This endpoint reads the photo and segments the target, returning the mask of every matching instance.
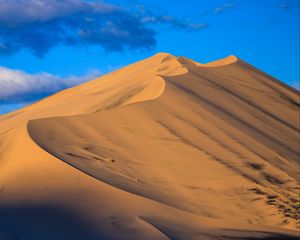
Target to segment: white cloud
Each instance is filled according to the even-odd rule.
[[[23,102],[35,100],[51,94],[61,90],[67,88],[74,86],[93,79],[100,76],[100,72],[96,70],[90,71],[86,74],[82,76],[74,76],[62,77],[48,73],[44,72],[34,74],[30,74],[20,70],[16,70],[3,67],[0,67],[0,103],[7,102],[5,103],[14,102]]]

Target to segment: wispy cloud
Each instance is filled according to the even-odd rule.
[[[283,2],[278,5],[277,6],[282,9],[285,10],[296,10],[298,14],[299,12],[299,6],[300,8],[299,4],[300,4],[299,0],[285,0],[287,1]]]
[[[168,15],[164,15],[160,16],[150,15],[151,16],[146,16],[141,19],[142,23],[149,23],[154,24],[158,23],[163,24],[169,24],[174,27],[178,29],[181,29],[191,31],[202,29],[208,26],[206,25],[208,24],[198,23],[190,23],[183,21],[181,21],[173,17]]]
[[[226,4],[219,6],[218,6],[214,9],[214,13],[218,14],[230,9],[232,9],[236,7],[236,4],[234,3],[226,3]]]
[[[182,21],[171,16],[164,16],[156,15],[148,11],[131,11],[119,6],[107,3],[103,1],[73,0],[0,0],[0,54],[12,54],[24,48],[31,50],[34,54],[40,57],[44,56],[50,49],[58,45],[67,45],[86,46],[97,45],[102,47],[107,51],[121,51],[127,48],[138,49],[145,49],[154,47],[156,43],[156,29],[150,24],[168,24],[176,28],[185,30],[200,29],[205,25],[199,24],[192,24]]]
[[[54,75],[49,73],[43,72],[42,73],[30,74],[23,71],[0,67],[0,104],[9,103],[19,103],[37,100],[41,98],[54,93],[63,89],[77,85],[95,78],[100,76],[100,72],[96,70],[90,71],[86,75],[80,76],[74,76],[62,77]]]
[[[282,9],[286,9],[286,10],[290,9],[290,5],[287,3],[281,3],[283,4],[279,4],[278,7]]]
[[[208,24],[200,23],[192,23],[188,20],[178,19],[170,15],[164,14],[158,14],[148,9],[143,6],[139,5],[138,8],[140,10],[141,16],[141,22],[145,24],[167,24],[175,28],[176,29],[182,30],[193,31],[200,30],[208,26],[206,25]]]

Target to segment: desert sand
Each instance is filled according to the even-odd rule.
[[[212,239],[296,239],[299,234],[299,173],[299,92],[248,64],[233,55],[205,65],[183,57],[176,57],[163,52],[81,85],[60,92],[15,112],[0,116],[0,240],[16,239],[20,240],[101,239],[181,240]]]

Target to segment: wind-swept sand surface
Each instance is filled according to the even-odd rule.
[[[161,53],[84,84],[58,93],[30,106],[10,114],[0,116],[0,239],[38,240],[83,239],[160,239],[164,240],[229,239],[297,239],[299,227],[299,92],[291,88],[233,56],[207,64],[201,64],[186,58]]]

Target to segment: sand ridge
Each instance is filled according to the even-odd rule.
[[[43,234],[56,239],[82,239],[79,234],[84,234],[90,239],[154,239],[225,239],[266,238],[274,236],[284,239],[296,237],[299,217],[299,151],[298,147],[299,115],[299,94],[233,56],[204,66],[183,57],[177,58],[169,54],[161,53],[74,88],[65,90],[28,107],[11,114],[0,116],[0,161],[2,172],[0,176],[0,213],[13,220],[6,222],[0,218],[0,232],[3,236],[23,238],[24,231],[32,239],[39,239]],[[22,217],[29,211],[35,211],[32,221],[37,222],[46,214],[52,212],[47,220],[38,223],[44,227],[44,232],[22,226]],[[57,235],[48,235],[58,218],[69,222],[62,225]],[[70,232],[78,224],[78,231]],[[17,222],[16,216],[22,216]]]

